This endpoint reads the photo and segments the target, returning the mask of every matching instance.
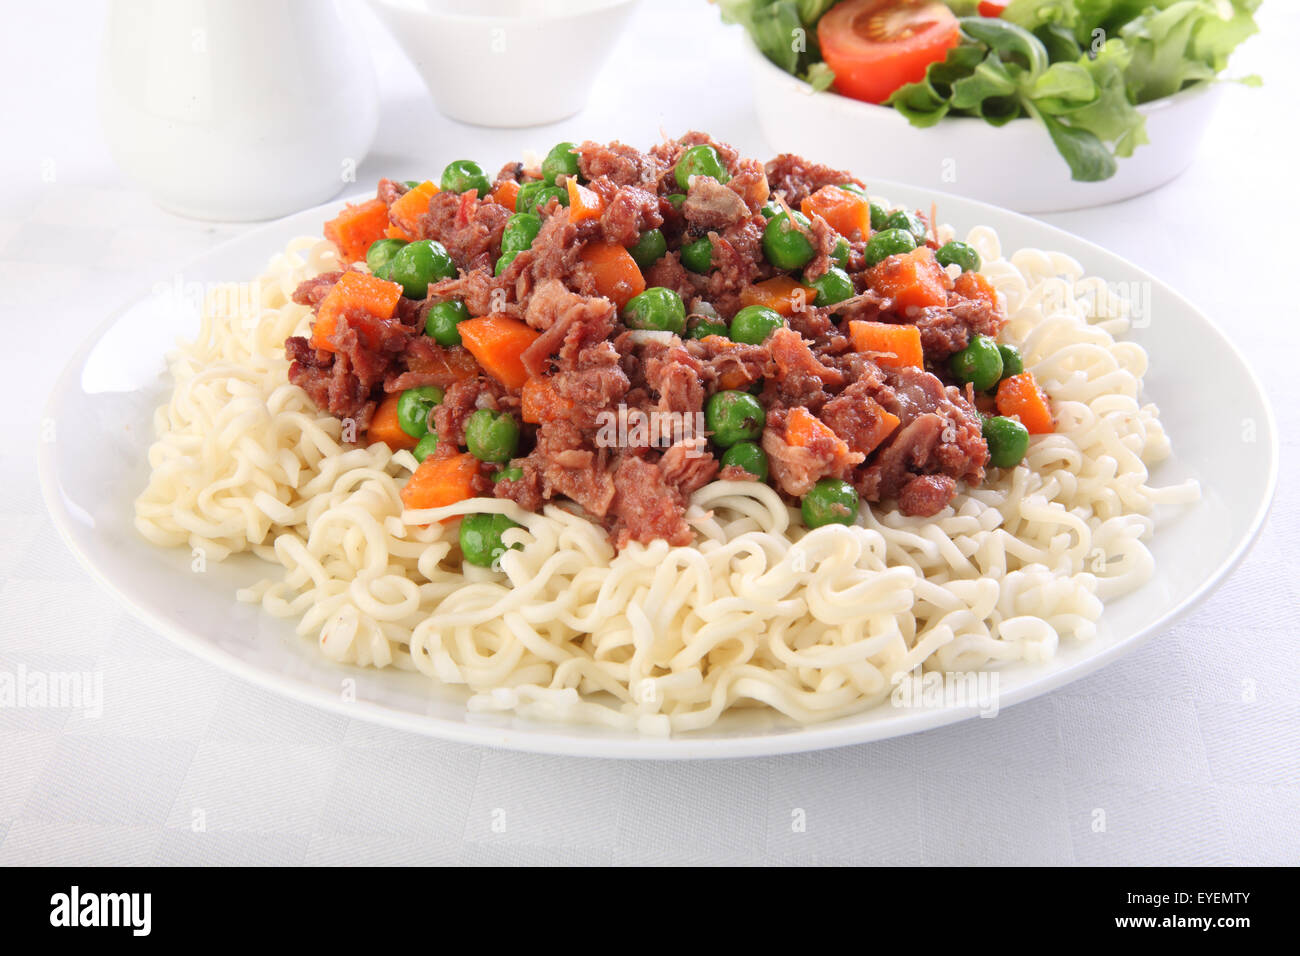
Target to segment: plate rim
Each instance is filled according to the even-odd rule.
[[[349,701],[297,678],[257,666],[207,640],[197,629],[179,626],[137,602],[102,572],[76,542],[68,510],[59,498],[53,444],[37,439],[37,475],[44,504],[63,542],[95,582],[140,621],[190,654],[258,687],[299,702],[389,728],[459,744],[568,757],[669,760],[732,759],[801,753],[877,742],[950,725],[977,715],[974,707],[910,710],[894,720],[859,724],[811,724],[792,730],[722,738],[635,736],[569,735],[564,725],[536,722],[543,734],[516,726],[500,727],[399,710],[368,700]],[[1120,261],[1205,324],[1242,367],[1263,408],[1268,466],[1264,491],[1247,528],[1230,554],[1181,602],[1141,629],[1085,658],[999,694],[998,711],[1044,695],[1090,675],[1139,648],[1199,606],[1236,569],[1257,540],[1272,509],[1279,475],[1279,439],[1272,402],[1254,369],[1234,343],[1210,317],[1161,278],[1099,244],[1031,216],[968,197],[894,181],[873,179],[874,186],[887,194],[892,187],[974,207],[974,212],[1009,217],[1055,238],[1063,237],[1095,254]],[[129,298],[92,329],[65,363],[42,406],[42,420],[55,419],[70,380],[79,373],[87,357],[126,312],[148,296],[147,291]],[[284,229],[289,221],[307,214],[325,214],[368,194],[358,192],[255,226],[181,262],[173,271],[183,271],[234,246]]]

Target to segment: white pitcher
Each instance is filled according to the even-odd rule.
[[[99,104],[107,142],[117,164],[167,210],[199,219],[242,221],[273,218],[325,201],[355,179],[354,172],[372,143],[377,123],[377,96],[374,70],[360,33],[344,19],[339,3],[308,0],[111,0],[99,79]]]

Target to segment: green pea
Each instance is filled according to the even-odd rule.
[[[946,243],[937,251],[935,257],[937,262],[945,267],[949,265],[958,265],[963,272],[972,271],[978,271],[981,267],[981,259],[978,252],[971,246],[964,242],[954,240]]]
[[[912,252],[916,247],[915,238],[907,230],[891,228],[873,234],[865,247],[864,260],[867,267],[874,266],[890,256]]]
[[[460,546],[465,561],[481,567],[494,567],[496,562],[507,549],[503,541],[503,533],[510,529],[520,527],[517,523],[502,514],[473,514],[462,517],[459,533]],[[519,550],[520,544],[513,547]]]
[[[479,409],[470,415],[465,425],[465,435],[466,447],[472,455],[482,461],[499,463],[509,461],[515,454],[518,448],[520,429],[513,416],[505,412],[494,412],[488,409]]]
[[[819,306],[826,306],[835,304],[851,298],[857,293],[852,280],[844,270],[838,267],[831,267],[827,272],[818,278],[808,283],[817,292],[814,303]]]
[[[876,203],[871,203],[869,208],[870,210],[870,226],[873,231],[880,231],[887,228],[886,224],[889,214],[885,207]]]
[[[499,257],[495,266],[494,275],[499,276],[505,272],[518,254],[518,250],[504,253]]]
[[[757,443],[752,441],[740,441],[725,450],[721,458],[721,464],[724,468],[728,466],[735,465],[752,474],[760,481],[766,481],[769,474],[768,456]]]
[[[757,398],[747,392],[735,390],[725,390],[712,395],[706,404],[705,415],[706,426],[713,435],[713,442],[720,447],[729,447],[740,441],[758,439],[762,433],[765,422],[765,411]]]
[[[727,337],[729,333],[728,326],[720,320],[716,321],[706,318],[700,318],[690,327],[689,337],[695,339],[702,339],[712,335]]]
[[[697,240],[683,245],[680,250],[681,263],[690,271],[702,274],[708,272],[712,266],[712,244],[709,237],[705,236]]]
[[[686,199],[686,195],[681,193],[671,194],[666,197],[667,201],[676,209],[680,210]]]
[[[460,299],[438,303],[429,308],[426,314],[425,333],[441,345],[448,346],[455,346],[463,344],[456,325],[470,317],[467,307]]]
[[[917,245],[925,243],[928,238],[928,231],[925,223],[919,216],[904,209],[899,209],[890,213],[883,224],[884,229],[901,229],[911,233]]]
[[[380,278],[387,279],[389,266],[393,257],[401,248],[407,244],[404,240],[393,238],[379,240],[371,244],[366,255],[366,263],[372,274]]]
[[[490,476],[491,480],[495,483],[503,480],[514,481],[522,480],[523,476],[523,471],[521,467],[516,466],[499,470]]]
[[[412,437],[423,438],[429,431],[429,416],[434,407],[443,401],[444,390],[436,386],[420,386],[403,391],[398,399],[397,410],[398,423],[402,430]]]
[[[996,342],[988,336],[976,335],[971,338],[968,346],[950,357],[949,368],[955,378],[962,382],[970,382],[978,392],[990,388],[998,382],[1002,375],[1002,358]]]
[[[630,329],[669,331],[680,335],[686,328],[686,310],[680,295],[673,290],[663,287],[652,287],[637,295],[627,302],[623,311],[623,321]]]
[[[855,489],[848,482],[838,479],[826,478],[816,483],[801,500],[801,512],[808,528],[817,528],[832,523],[851,525],[855,522],[860,504],[860,499]]]
[[[568,194],[567,190],[547,184],[544,180],[540,180],[522,184],[516,198],[516,213],[534,213],[538,208],[545,209],[552,198],[556,199],[561,206],[568,206]]]
[[[434,431],[430,430],[422,437],[411,452],[418,462],[422,462],[435,451],[438,443],[438,437]]]
[[[764,306],[753,305],[742,308],[731,320],[731,337],[734,341],[748,344],[761,345],[771,333],[785,324],[784,318],[777,312]]]
[[[831,253],[831,259],[842,269],[847,268],[851,247],[846,238],[840,237],[837,242]]]
[[[784,210],[780,204],[773,201],[769,201],[760,208],[760,212],[765,219],[770,220]]]
[[[422,184],[422,181],[412,180],[407,180],[402,183],[409,189],[407,190],[416,188]]]
[[[469,160],[458,160],[449,164],[443,171],[440,183],[441,190],[457,193],[463,193],[475,188],[479,198],[487,196],[490,191],[490,183],[479,165]]]
[[[541,171],[546,183],[554,185],[559,175],[578,176],[578,159],[573,151],[576,145],[571,142],[561,142],[553,147],[542,162]]]
[[[681,189],[688,191],[691,177],[697,175],[709,176],[721,183],[729,182],[730,177],[716,150],[709,144],[700,144],[689,148],[682,153],[674,170],[675,179]]]
[[[982,433],[989,450],[990,464],[1000,468],[1010,468],[1020,464],[1028,450],[1029,434],[1026,428],[1019,422],[1014,419],[1000,416],[991,416],[984,419],[982,425]]]
[[[404,296],[422,299],[428,295],[428,287],[431,283],[456,276],[458,271],[442,243],[431,240],[418,240],[407,244],[397,251],[388,264],[388,279],[402,285]]]
[[[762,243],[764,253],[769,262],[781,269],[793,270],[801,268],[813,258],[815,251],[809,238],[792,225],[789,220],[792,215],[796,223],[806,229],[810,227],[810,222],[802,213],[796,212],[788,213],[783,211],[769,220],[764,232]]]
[[[667,253],[667,242],[661,230],[656,228],[642,232],[636,243],[628,249],[634,260],[641,269],[647,269]]]
[[[1024,368],[1023,358],[1020,351],[1016,346],[1007,344],[998,344],[998,350],[1002,360],[1002,371],[1000,380],[1023,373]]]
[[[535,213],[529,212],[513,214],[507,222],[502,236],[501,245],[501,253],[520,251],[530,248],[541,228],[541,217]]]

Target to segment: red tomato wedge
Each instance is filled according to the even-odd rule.
[[[929,64],[944,59],[948,49],[959,44],[958,20],[941,0],[844,0],[830,9],[821,19],[817,27],[818,41],[824,58],[835,74],[834,88],[843,95],[873,103],[883,103],[898,87],[922,79]]]
[[[980,16],[992,18],[1000,17],[1003,12],[1009,4],[1004,2],[995,2],[995,0],[982,0],[978,5],[978,12]]]

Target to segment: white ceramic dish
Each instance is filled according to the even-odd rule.
[[[859,743],[918,731],[974,716],[974,710],[881,708],[830,723],[803,728],[764,710],[729,714],[707,733],[664,739],[466,712],[463,695],[411,673],[366,671],[335,666],[320,656],[313,641],[294,636],[292,624],[235,601],[234,590],[261,577],[266,566],[249,557],[193,572],[188,551],[155,549],[134,533],[132,500],[146,482],[152,412],[167,398],[163,354],[198,325],[195,308],[178,308],[174,278],[164,294],[144,298],[108,320],[73,357],[49,400],[46,413],[60,439],[38,448],[41,484],[56,525],[89,571],[143,620],[195,654],[268,689],[357,718],[456,741],[548,753],[625,758],[737,757],[810,750]],[[1015,665],[1000,671],[1000,705],[1006,707],[1052,690],[1114,661],[1150,638],[1211,591],[1247,550],[1265,519],[1276,479],[1277,441],[1271,412],[1255,378],[1231,344],[1212,323],[1171,289],[1105,250],[1031,219],[960,198],[939,196],[941,216],[961,233],[979,223],[999,229],[1005,250],[1029,246],[1060,250],[1078,259],[1090,273],[1150,290],[1150,324],[1132,335],[1151,355],[1147,395],[1159,403],[1176,455],[1153,474],[1160,484],[1197,477],[1205,496],[1198,506],[1166,514],[1150,545],[1158,563],[1155,577],[1145,587],[1108,605],[1092,643],[1064,642],[1056,658],[1042,666]],[[293,236],[316,233],[337,208],[336,203],[261,227],[201,257],[180,273],[185,284],[249,279]],[[885,193],[896,202],[929,208],[932,192],[891,184]],[[1206,356],[1215,356],[1216,387],[1201,388],[1186,370],[1203,366]],[[1254,441],[1225,443],[1242,433],[1244,421],[1254,422]],[[344,697],[345,680],[355,681],[355,701]]]
[[[831,92],[816,92],[806,83],[775,66],[747,39],[746,43],[757,114],[766,139],[778,152],[793,151],[836,167],[851,169],[870,184],[878,180],[904,181],[925,188],[965,196],[1025,213],[1046,213],[1089,207],[1130,198],[1164,185],[1182,173],[1193,161],[1219,98],[1218,84],[1196,86],[1169,98],[1142,105],[1150,143],[1138,148],[1131,157],[1119,160],[1115,176],[1097,183],[1075,182],[1042,124],[1024,118],[996,128],[977,118],[951,117],[930,128],[916,128],[894,109],[854,100]]]
[[[524,127],[556,122],[579,111],[585,104],[593,81],[632,10],[635,0],[371,0],[371,5],[420,73],[438,108],[449,117],[466,123],[496,127]]]

